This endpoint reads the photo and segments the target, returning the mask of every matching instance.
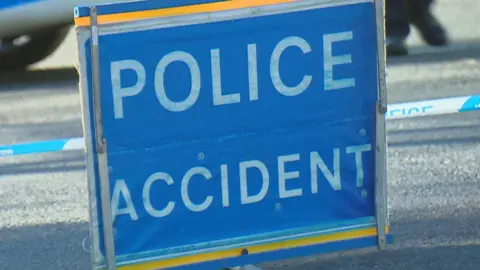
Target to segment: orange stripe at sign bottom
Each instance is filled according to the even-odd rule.
[[[376,228],[358,229],[357,230],[335,233],[285,241],[258,245],[245,248],[248,250],[248,254],[256,254],[266,252],[276,251],[289,248],[293,248],[319,244],[324,244],[337,241],[350,240],[366,237],[372,237],[377,235],[377,231]],[[235,249],[212,252],[162,260],[123,266],[118,266],[117,270],[148,270],[161,269],[178,266],[216,260],[231,258],[241,256],[244,248],[235,248]],[[388,226],[386,229],[386,233],[388,233]]]
[[[227,2],[222,2],[203,4],[188,6],[160,9],[130,12],[114,14],[102,15],[98,15],[98,24],[104,24],[125,22],[134,20],[149,19],[160,17],[184,15],[203,13],[207,12],[222,11],[243,8],[263,6],[282,3],[293,2],[298,0],[232,0]],[[75,19],[75,26],[77,27],[90,26],[90,17],[80,17]]]

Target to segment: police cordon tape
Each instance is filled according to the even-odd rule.
[[[480,95],[473,95],[469,96],[455,97],[420,101],[400,103],[388,105],[386,115],[386,119],[397,119],[413,117],[437,115],[457,113],[471,111],[480,110]],[[63,139],[26,143],[0,146],[0,157],[52,152],[56,152],[82,150],[85,148],[84,142],[84,138],[79,137],[77,138]]]

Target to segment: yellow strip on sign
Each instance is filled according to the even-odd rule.
[[[243,8],[262,6],[274,4],[284,3],[298,1],[296,0],[232,0],[232,1],[212,3],[203,4],[170,8],[150,10],[129,12],[115,14],[101,15],[98,16],[98,24],[118,23],[135,20],[148,19],[159,17],[173,16],[195,14],[208,12],[221,11]],[[80,17],[75,19],[75,24],[77,27],[90,26],[90,17]]]
[[[247,247],[248,254],[255,254],[280,250],[290,248],[296,248],[310,245],[323,244],[331,242],[356,239],[366,237],[372,237],[377,235],[377,231],[376,228],[363,229],[310,237],[292,240],[287,240],[282,242],[270,243]],[[117,270],[150,270],[159,269],[209,261],[231,258],[238,257],[242,255],[243,248],[237,248],[235,249],[212,252],[162,260],[131,265],[117,266]],[[388,226],[386,229],[386,233],[388,233]]]

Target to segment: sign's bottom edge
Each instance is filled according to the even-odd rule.
[[[309,255],[323,254],[328,253],[333,249],[333,252],[340,252],[352,250],[377,247],[377,231],[375,227],[371,227],[323,235],[295,239],[272,243],[262,244],[241,248],[235,248],[224,250],[203,253],[180,257],[156,260],[155,258],[143,261],[127,261],[119,262],[118,270],[163,269],[171,269],[183,266],[189,265],[195,269],[195,265],[213,264],[225,261],[238,261],[240,265],[243,260],[247,264],[256,264],[255,260],[251,261],[249,258],[257,257],[262,258],[270,254],[282,253],[293,254],[297,253],[297,250],[306,250]],[[387,232],[387,247],[391,246],[393,242],[393,238],[391,234]],[[94,269],[105,269],[106,265],[99,265]],[[285,256],[274,256],[279,260],[284,259]],[[360,243],[365,242],[361,247],[356,246]],[[314,251],[310,253],[308,250]],[[299,257],[295,255],[291,257]],[[260,261],[265,261],[261,258]]]

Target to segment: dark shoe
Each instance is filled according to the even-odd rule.
[[[410,16],[410,20],[413,25],[418,29],[421,35],[425,42],[432,46],[443,46],[448,44],[448,39],[447,34],[444,28],[436,18],[429,10],[425,12],[417,13],[412,13]]]
[[[408,48],[406,44],[404,39],[395,37],[388,37],[387,35],[386,40],[386,50],[387,56],[398,56],[407,55],[408,53]]]

